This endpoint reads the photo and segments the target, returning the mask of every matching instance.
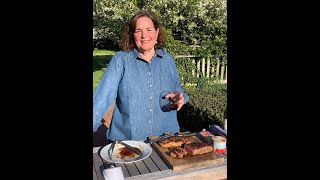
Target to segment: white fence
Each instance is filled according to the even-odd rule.
[[[215,60],[215,61],[211,58],[209,57],[205,58],[197,56],[189,55],[179,55],[175,56],[176,59],[180,58],[184,58],[187,60],[191,60],[194,65],[194,69],[192,71],[192,76],[197,76],[195,77],[199,78],[201,74],[204,77],[211,78],[215,78],[215,81],[219,83],[227,83],[227,64],[225,61],[221,60]]]

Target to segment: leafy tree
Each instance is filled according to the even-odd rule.
[[[192,48],[188,48],[189,54],[196,54],[205,57],[214,57],[214,60],[224,60],[226,63],[227,45],[227,0],[151,0],[145,0],[147,1],[144,5],[143,9],[148,9],[156,12],[156,13],[161,19],[166,29],[170,29],[174,39],[188,45],[201,45],[197,52],[193,52]]]
[[[115,46],[117,46],[119,38],[119,35],[125,22],[135,13],[140,9],[137,6],[137,0],[133,1],[121,0],[116,1],[112,0],[93,0],[93,23],[94,35],[96,39],[107,39],[114,43]]]

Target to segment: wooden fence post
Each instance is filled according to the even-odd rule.
[[[222,65],[221,69],[220,78],[222,81],[224,78],[224,73],[225,65],[224,61],[222,61]]]
[[[193,67],[192,71],[192,75],[194,78],[195,74],[195,69]],[[193,58],[192,61],[193,66],[195,67],[196,63],[195,65],[195,58]]]
[[[207,57],[207,78],[209,78],[210,70],[210,57]]]
[[[218,58],[217,62],[216,73],[216,77],[218,80],[220,68],[220,61]]]
[[[227,64],[226,66],[225,79],[227,82]]]
[[[200,60],[197,60],[197,78],[199,78],[200,70]]]
[[[213,79],[215,70],[214,60],[213,60],[212,65],[212,69],[211,76]]]
[[[204,77],[205,73],[205,58],[202,58],[202,77]]]

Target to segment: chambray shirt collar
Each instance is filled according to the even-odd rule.
[[[133,59],[137,59],[138,57],[138,59],[142,59],[139,53],[135,47],[133,50],[132,57]],[[156,56],[162,58],[164,56],[165,52],[163,48],[159,49],[156,49]]]

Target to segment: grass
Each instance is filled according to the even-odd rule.
[[[93,92],[99,83],[103,75],[110,60],[114,54],[115,54],[116,50],[94,50],[93,53]]]
[[[93,55],[96,56],[110,55],[114,55],[116,51],[112,50],[97,50],[97,49],[93,51]]]

